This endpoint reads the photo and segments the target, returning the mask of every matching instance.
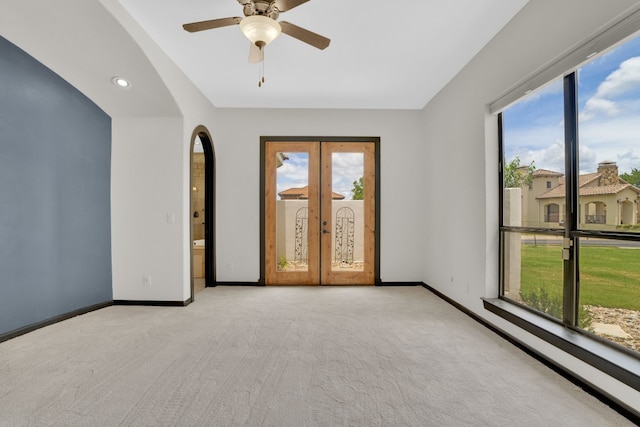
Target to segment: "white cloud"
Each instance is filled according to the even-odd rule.
[[[558,138],[553,144],[538,150],[530,150],[517,154],[521,161],[521,165],[528,165],[534,162],[535,169],[544,169],[559,172],[565,174],[565,161],[564,142]],[[591,148],[585,144],[581,144],[579,150],[579,168],[581,173],[592,172],[596,170],[597,162],[606,159],[598,159],[597,153]]]
[[[364,169],[363,164],[364,158],[362,153],[334,153],[332,161],[332,171],[333,177],[332,179],[333,191],[343,194],[347,199],[351,198],[351,191],[353,187],[353,182],[359,179],[364,173]]]
[[[529,165],[533,160],[536,169],[546,169],[564,173],[564,148],[562,140],[557,140],[552,144],[539,150],[529,150],[522,159],[522,165]]]
[[[596,93],[595,97],[599,98],[616,97],[637,87],[640,83],[640,57],[633,57],[622,62],[617,70],[611,73],[600,85]]]
[[[585,144],[580,144],[579,151],[579,172],[580,174],[595,172],[597,169],[597,162],[607,160],[605,159],[598,159],[597,153],[590,147]]]
[[[600,84],[594,96],[587,100],[584,108],[580,113],[580,120],[585,122],[593,119],[602,113],[609,117],[613,117],[621,114],[624,110],[619,107],[618,103],[611,99],[622,95],[640,86],[640,57],[633,57],[622,62],[618,68],[607,76],[605,80]]]
[[[603,113],[608,116],[611,117],[618,115],[620,113],[620,109],[615,102],[607,99],[601,98],[593,97],[586,101],[584,110],[580,114],[580,121],[587,121],[592,119],[598,115],[598,113]]]
[[[288,159],[284,161],[283,165],[277,169],[276,190],[278,192],[291,188],[308,186],[309,169],[308,171],[308,155],[300,153],[287,153]]]
[[[634,168],[640,168],[640,158],[635,150],[630,149],[624,154],[617,156],[617,162],[619,169],[619,173],[626,173],[630,172]]]

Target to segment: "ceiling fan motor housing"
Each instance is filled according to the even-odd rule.
[[[184,30],[192,33],[207,30],[235,25],[239,25],[242,32],[251,42],[255,46],[259,47],[259,52],[282,32],[303,42],[322,50],[328,47],[330,43],[330,39],[285,21],[277,22],[280,13],[290,10],[310,0],[237,0],[243,8],[244,18],[238,17],[231,17],[207,20],[183,24]]]
[[[243,12],[245,16],[252,16],[256,15],[265,16],[275,20],[279,17],[280,12],[274,3],[274,1],[264,0],[252,0],[245,3],[244,4]]]

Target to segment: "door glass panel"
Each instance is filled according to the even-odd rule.
[[[364,153],[333,152],[332,157],[332,193],[331,197],[332,209],[333,237],[331,250],[332,258],[332,271],[362,271],[364,267],[364,190]]]
[[[276,156],[276,250],[276,271],[283,272],[308,271],[308,259],[309,239],[308,227],[309,223],[309,153],[303,152],[286,153],[278,152]]]

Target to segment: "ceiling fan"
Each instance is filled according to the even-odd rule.
[[[273,41],[281,32],[317,48],[322,50],[328,47],[330,43],[330,39],[285,21],[276,21],[280,13],[286,12],[310,0],[237,0],[243,7],[244,18],[240,17],[231,17],[183,24],[183,28],[189,32],[195,32],[235,25],[239,25],[242,32],[251,42],[249,62],[262,62],[264,58],[264,47]]]

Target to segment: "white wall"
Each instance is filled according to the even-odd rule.
[[[165,117],[120,116],[117,111],[113,112],[112,195],[112,235],[114,300],[186,301],[190,296],[190,174],[191,136],[196,126],[203,125],[212,133],[215,127],[216,109],[131,17],[117,0],[99,0],[125,29],[131,38],[131,43],[140,47],[173,98],[179,109],[179,113]],[[151,284],[146,286],[142,278],[151,275]]]
[[[181,242],[184,238],[181,224],[183,220],[182,203],[183,183],[180,162],[182,150],[182,120],[178,118],[152,118],[140,119],[118,118],[113,120],[112,163],[112,194],[113,295],[115,300],[158,300],[183,301],[182,285],[183,281],[182,247]],[[151,275],[151,283],[146,287],[143,281],[143,275]]]
[[[488,104],[504,94],[508,89],[551,61],[588,40],[628,8],[639,5],[637,1],[604,2],[599,0],[531,0],[515,18],[423,110],[422,146],[426,147],[429,168],[426,172],[426,184],[421,192],[423,197],[435,200],[447,209],[430,209],[422,230],[426,251],[420,258],[425,282],[503,330],[524,342],[635,408],[640,408],[640,394],[483,309],[481,297],[495,297],[498,292],[498,158],[496,118],[488,114]],[[451,188],[455,188],[458,197],[451,199]],[[443,180],[447,176],[446,185],[435,185]]]
[[[424,158],[419,129],[420,112],[399,110],[273,110],[217,109],[218,125],[214,132],[217,160],[217,277],[219,281],[236,281],[257,282],[259,278],[260,249],[259,230],[260,136],[381,136],[381,280],[386,281],[419,281],[423,273],[418,254],[423,253],[423,243],[418,232],[424,227],[423,220],[425,204],[418,195],[423,187],[424,166],[430,161]]]

